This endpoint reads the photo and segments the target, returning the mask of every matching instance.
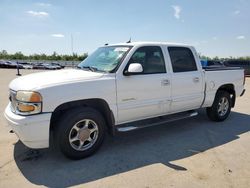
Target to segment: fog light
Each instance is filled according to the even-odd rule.
[[[19,104],[18,106],[18,110],[21,112],[30,112],[35,110],[35,107],[33,105],[23,104]]]

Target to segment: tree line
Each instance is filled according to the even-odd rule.
[[[52,53],[54,54],[48,55],[43,53],[41,54],[24,55],[22,52],[17,52],[13,54],[8,53],[6,50],[2,50],[1,52],[0,50],[0,59],[9,60],[40,60],[65,61],[81,61],[85,59],[88,55],[87,53],[81,54],[83,55],[79,55],[76,53],[71,54],[73,55],[64,55],[58,54],[55,52]]]
[[[24,55],[22,52],[17,52],[13,54],[9,54],[6,50],[2,50],[1,52],[0,50],[0,59],[9,60],[39,60],[66,61],[81,61],[85,59],[88,55],[87,53],[81,54],[83,55],[79,55],[76,53],[71,54],[73,55],[64,55],[58,54],[55,52],[52,53],[54,54],[48,55],[43,53],[41,54]],[[233,57],[231,56],[227,58],[211,57],[206,56],[199,54],[199,55],[201,59],[214,60],[237,60],[246,60],[250,61],[250,56],[240,57]]]
[[[250,61],[250,56],[236,57],[231,56],[227,58],[221,58],[217,56],[213,57],[209,57],[204,55],[199,55],[200,57],[200,59],[209,60],[216,60],[220,61],[227,60],[243,60]]]

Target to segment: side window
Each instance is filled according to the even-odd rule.
[[[141,64],[143,68],[143,73],[141,74],[149,74],[166,73],[166,69],[163,54],[161,48],[158,46],[144,46],[146,47],[141,47],[137,49],[135,53],[134,53],[129,61],[128,65],[132,63],[139,63]]]
[[[181,72],[196,71],[197,69],[196,63],[192,52],[189,48],[181,47],[168,47],[169,54],[170,56],[173,69],[173,72],[178,73],[176,72]]]

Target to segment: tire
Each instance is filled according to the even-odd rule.
[[[206,111],[208,116],[210,120],[220,122],[220,121],[224,121],[229,115],[231,111],[231,100],[230,95],[229,93],[225,91],[219,90],[216,95],[212,106],[207,108]],[[223,104],[224,106],[220,105]]]
[[[98,150],[102,143],[104,139],[105,133],[105,121],[101,113],[96,110],[92,108],[79,108],[67,111],[62,117],[56,127],[55,137],[56,145],[65,156],[71,159],[76,160],[84,158],[89,156],[93,154]]]

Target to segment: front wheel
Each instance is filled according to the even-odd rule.
[[[104,138],[105,132],[105,121],[103,117],[99,112],[94,109],[90,108],[80,108],[72,110],[65,113],[57,126],[56,133],[56,137],[57,145],[62,152],[65,156],[71,159],[79,159],[84,158],[91,155],[98,150],[102,143]]]
[[[231,101],[230,94],[228,92],[224,91],[218,91],[215,97],[215,99],[212,106],[207,108],[207,114],[209,118],[210,119],[214,121],[224,121],[229,115],[231,111]]]

